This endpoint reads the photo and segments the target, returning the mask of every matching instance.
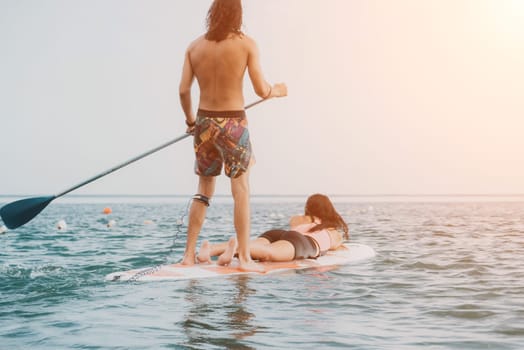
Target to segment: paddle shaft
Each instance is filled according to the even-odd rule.
[[[55,195],[54,198],[60,197],[75,190],[92,182],[116,171],[126,166],[139,160],[167,147],[184,139],[192,135],[187,133],[156,147],[150,150],[128,160],[107,170],[84,181],[60,193]],[[260,99],[244,107],[246,110],[266,100],[264,99]]]
[[[175,143],[190,136],[190,134],[185,134],[176,138],[161,145],[150,150],[111,168],[82,182],[54,196],[56,198],[60,197],[81,187],[122,168],[154,153]]]

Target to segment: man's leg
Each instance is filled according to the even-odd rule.
[[[192,265],[195,263],[196,245],[199,233],[205,220],[207,206],[202,202],[197,200],[193,200],[189,214],[186,246],[183,259],[181,264],[188,265]],[[215,188],[216,178],[211,176],[200,176],[199,178],[198,193],[209,198],[213,196]]]
[[[249,170],[239,176],[231,179],[231,188],[234,201],[234,223],[237,236],[238,245],[237,250],[241,269],[249,271],[260,271],[264,269],[251,260],[249,245],[250,235],[250,204],[249,181]]]

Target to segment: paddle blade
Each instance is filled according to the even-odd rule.
[[[52,200],[56,198],[55,196],[47,196],[45,197],[39,197],[23,199],[7,204],[0,209],[0,215],[5,225],[10,229],[14,229],[23,225],[31,220],[41,212]]]

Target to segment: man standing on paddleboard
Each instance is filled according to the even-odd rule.
[[[185,115],[188,133],[194,133],[195,165],[195,173],[199,176],[198,193],[194,196],[190,211],[186,246],[182,264],[191,265],[195,264],[197,239],[205,218],[207,207],[215,189],[216,177],[221,174],[223,167],[226,175],[231,179],[231,190],[234,201],[234,223],[238,244],[238,256],[241,269],[259,271],[260,267],[251,260],[249,247],[250,233],[249,168],[254,163],[244,107],[243,84],[244,75],[247,70],[255,92],[264,99],[287,96],[287,88],[285,84],[276,84],[272,86],[265,80],[260,66],[258,49],[255,41],[241,32],[242,18],[242,9],[241,0],[214,0],[207,14],[207,32],[190,44],[186,52],[179,90],[181,105]],[[199,108],[196,117],[192,110],[191,89],[195,76],[200,90]]]

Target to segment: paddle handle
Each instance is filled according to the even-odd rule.
[[[55,195],[54,198],[60,197],[75,190],[92,182],[98,179],[114,172],[126,166],[152,154],[184,139],[190,136],[192,134],[186,133],[174,139],[156,147],[150,150],[128,160],[107,170],[84,181],[60,193]],[[266,100],[264,98],[259,100],[245,106],[245,109],[248,109]]]

